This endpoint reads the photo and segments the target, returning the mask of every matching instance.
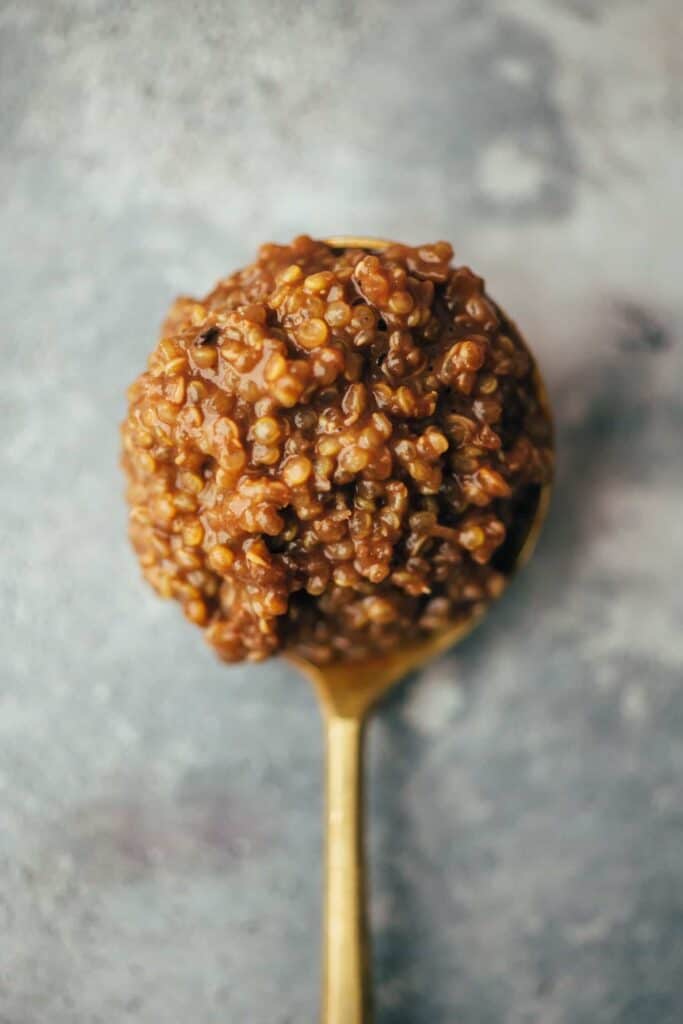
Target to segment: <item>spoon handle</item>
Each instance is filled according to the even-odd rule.
[[[325,883],[322,1024],[369,1024],[369,980],[365,901],[365,878],[363,845],[362,764],[363,716],[349,718],[338,716],[328,710],[325,716],[326,748],[326,874]]]

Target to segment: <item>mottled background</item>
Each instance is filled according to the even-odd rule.
[[[143,586],[125,539],[117,434],[126,383],[141,369],[165,308],[177,291],[206,291],[220,274],[251,259],[260,240],[352,231],[420,241],[448,237],[519,320],[541,359],[557,411],[560,453],[555,505],[535,561],[475,637],[401,688],[371,729],[370,747],[372,909],[378,1024],[678,1024],[683,1017],[682,385],[683,65],[681,0],[424,0],[130,2],[7,0],[0,5],[1,380],[0,1020],[2,1024],[301,1023],[317,1019],[322,748],[316,709],[306,685],[283,663],[227,670],[179,615]]]

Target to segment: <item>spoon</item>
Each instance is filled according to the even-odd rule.
[[[321,1024],[368,1024],[371,1018],[369,960],[365,899],[365,864],[363,842],[363,733],[370,711],[392,686],[466,637],[484,617],[487,608],[478,608],[466,617],[420,641],[406,643],[387,654],[360,663],[338,662],[320,667],[296,655],[286,655],[313,683],[323,717],[326,743],[326,839],[324,909],[324,937]],[[539,488],[535,510],[529,520],[528,531],[514,559],[513,570],[520,568],[532,555],[549,505],[550,485]],[[381,250],[393,243],[378,238],[336,237],[325,240],[331,247]],[[535,369],[535,383],[538,398],[547,410],[549,404],[540,374]]]

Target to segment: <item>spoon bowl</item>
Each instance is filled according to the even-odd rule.
[[[472,612],[425,638],[400,645],[395,650],[362,662],[339,661],[320,667],[295,654],[286,656],[313,684],[324,719],[326,739],[326,851],[322,1001],[321,1024],[368,1024],[371,1019],[368,949],[365,904],[365,874],[363,848],[362,763],[364,725],[372,708],[395,684],[465,638],[484,618],[490,604],[474,606]],[[539,487],[534,508],[528,518],[528,529],[512,558],[506,580],[528,561],[536,545],[550,503],[551,484]],[[379,251],[393,244],[385,239],[341,236],[325,239],[332,248],[359,248]],[[534,369],[534,381],[538,399],[549,416],[549,404],[540,372]]]

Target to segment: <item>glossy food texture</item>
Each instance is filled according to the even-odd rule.
[[[181,298],[172,306],[146,370],[129,388],[129,411],[123,426],[123,466],[128,482],[131,539],[148,582],[163,596],[176,599],[224,660],[261,659],[288,647],[317,663],[367,657],[458,618],[497,595],[504,585],[506,539],[523,529],[539,486],[549,481],[552,471],[551,426],[538,394],[532,358],[517,330],[485,292],[483,280],[466,267],[452,267],[452,249],[445,241],[416,247],[393,244],[382,250],[336,248],[302,235],[287,246],[264,244],[253,264],[223,279],[203,300]]]

